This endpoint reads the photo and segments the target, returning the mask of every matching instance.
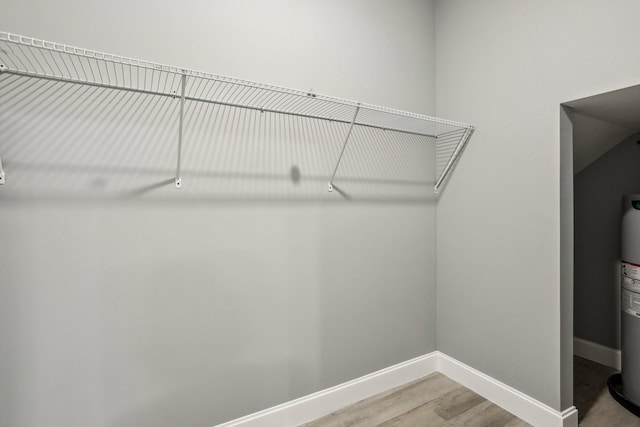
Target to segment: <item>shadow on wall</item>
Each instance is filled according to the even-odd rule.
[[[640,133],[636,133],[619,144],[577,174],[574,179],[575,268],[574,277],[574,336],[611,348],[620,349],[620,258],[621,236],[622,198],[625,194],[640,194]]]
[[[334,181],[334,191],[330,194],[326,188],[341,151],[349,124],[332,122],[190,101],[185,102],[184,134],[181,175],[183,186],[179,191],[174,186],[178,155],[179,99],[7,75],[2,75],[0,81],[0,151],[7,177],[7,184],[0,188],[3,199],[102,199],[115,200],[208,201],[401,202],[425,203],[434,200],[435,164],[435,143],[434,138],[385,130],[355,127]]]

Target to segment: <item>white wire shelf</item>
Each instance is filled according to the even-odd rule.
[[[207,103],[268,113],[289,115],[309,119],[336,122],[348,125],[348,132],[344,135],[342,150],[329,181],[329,191],[333,190],[332,185],[353,128],[362,127],[427,137],[436,144],[436,162],[435,193],[440,189],[469,140],[474,130],[472,125],[339,98],[228,77],[104,53],[4,32],[0,32],[0,74],[7,74],[30,79],[34,78],[169,98],[180,102],[176,183],[177,188],[181,188],[181,154],[182,150],[184,105],[187,102]],[[0,184],[4,183],[4,172],[0,164]]]

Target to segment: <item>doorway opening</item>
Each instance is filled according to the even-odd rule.
[[[640,85],[570,101],[561,105],[561,278],[562,328],[562,396],[573,394],[571,403],[578,409],[580,422],[596,414],[605,405],[619,410],[622,417],[630,416],[632,421],[638,419],[615,402],[609,394],[606,384],[607,377],[621,368],[620,300],[621,278],[621,262],[620,258],[622,201],[624,194],[640,194]]]

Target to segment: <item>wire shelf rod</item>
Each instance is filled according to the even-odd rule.
[[[111,84],[106,84],[74,79],[17,71],[7,71],[8,74],[32,78],[42,79],[57,82],[69,83],[101,88],[105,89],[120,90],[124,91],[165,97],[178,98],[175,93],[161,92],[149,90],[126,87],[121,87]],[[239,108],[276,114],[281,114],[305,118],[321,120],[346,124],[351,124],[350,120],[332,118],[314,115],[298,113],[283,110],[250,106],[240,104],[218,101],[209,99],[185,96],[185,101],[191,101],[208,103],[228,107]],[[392,131],[429,137],[436,137],[436,135],[420,132],[409,131],[399,128],[356,122],[356,125],[371,128]]]
[[[439,140],[449,136],[455,137],[461,135],[459,134],[464,133],[465,129],[455,129],[447,132],[439,133],[437,136]]]

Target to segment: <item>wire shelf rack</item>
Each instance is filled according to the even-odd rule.
[[[368,128],[427,137],[429,141],[435,140],[436,162],[435,193],[439,191],[473,133],[474,127],[467,124],[334,97],[244,80],[85,49],[4,32],[0,32],[0,73],[30,79],[41,79],[173,99],[180,103],[177,136],[177,162],[175,184],[177,188],[181,187],[181,157],[184,134],[184,103],[196,102],[243,109],[264,113],[280,114],[308,119],[334,122],[345,124],[348,130],[342,138],[342,149],[331,174],[327,174],[329,191],[333,191],[333,183],[351,135],[354,128]],[[0,184],[4,184],[5,176],[0,158]]]

